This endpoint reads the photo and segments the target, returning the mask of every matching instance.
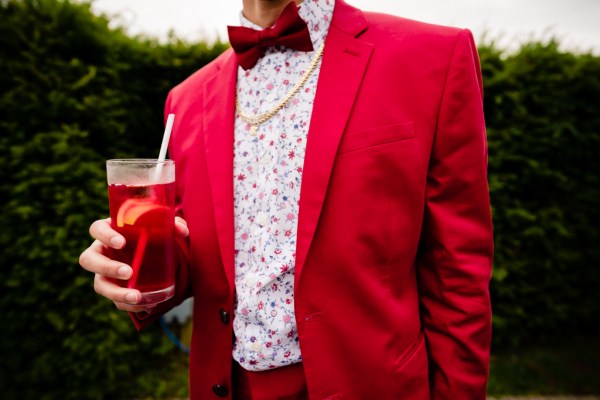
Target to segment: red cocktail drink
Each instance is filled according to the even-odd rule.
[[[109,187],[108,190],[112,228],[124,236],[126,243],[122,249],[112,251],[111,258],[129,265],[133,268],[133,274],[129,280],[114,280],[120,286],[138,289],[142,295],[141,304],[150,305],[164,301],[173,296],[175,275],[174,202],[175,196],[174,163],[167,159],[160,168],[156,160],[108,160],[107,165]]]

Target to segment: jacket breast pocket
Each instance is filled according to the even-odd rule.
[[[363,131],[346,133],[342,138],[338,151],[338,155],[366,148],[414,138],[416,135],[413,121],[402,123],[382,126]]]

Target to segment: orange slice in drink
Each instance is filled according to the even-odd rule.
[[[155,203],[150,200],[142,199],[128,199],[119,208],[116,221],[117,227],[124,227],[125,225],[146,226],[150,226],[163,221],[168,221],[172,218],[172,213],[169,207]]]

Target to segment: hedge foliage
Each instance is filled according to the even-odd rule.
[[[599,235],[600,165],[599,161],[600,137],[600,57],[589,54],[574,54],[560,51],[557,41],[525,44],[514,54],[503,56],[502,52],[489,45],[480,48],[484,79],[486,122],[488,128],[489,178],[495,233],[495,260],[491,287],[494,312],[494,339],[496,344],[513,345],[530,340],[567,338],[574,332],[592,333],[597,325],[596,319],[600,310],[600,264]]]
[[[156,394],[161,384],[143,385],[152,370],[159,371],[173,350],[157,327],[141,335],[135,332],[127,315],[116,310],[110,302],[101,299],[93,292],[93,278],[78,266],[78,256],[91,242],[88,232],[90,222],[108,214],[105,175],[105,159],[121,157],[156,157],[161,142],[162,110],[167,91],[175,84],[212,59],[224,49],[223,45],[187,44],[176,41],[163,45],[140,38],[129,38],[121,30],[109,28],[107,18],[92,15],[89,5],[53,0],[10,0],[0,2],[0,166],[0,246],[2,250],[0,280],[0,314],[3,319],[0,344],[0,397],[4,399],[79,399],[133,397]]]
[[[173,39],[164,45],[142,37],[128,37],[121,29],[109,27],[107,18],[92,14],[89,5],[60,0],[0,0],[0,207],[0,314],[3,319],[0,338],[0,397],[7,399],[77,399],[179,395],[157,381],[160,369],[171,362],[172,349],[156,328],[138,335],[126,316],[93,292],[91,276],[82,271],[77,262],[80,253],[90,242],[88,231],[90,222],[107,214],[104,160],[117,157],[153,157],[160,145],[163,101],[169,89],[224,50],[224,44],[186,43]],[[582,331],[591,332],[600,307],[598,231],[598,167],[597,152],[600,135],[600,57],[561,51],[556,42],[524,44],[517,53],[507,55],[490,44],[480,47],[485,82],[491,189],[495,225],[496,255],[492,287],[496,344],[510,345]]]

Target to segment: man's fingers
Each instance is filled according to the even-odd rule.
[[[117,279],[127,279],[131,277],[133,271],[130,266],[118,261],[112,260],[103,255],[103,245],[98,239],[92,243],[92,245],[81,254],[79,260],[80,265],[85,269],[90,272]]]
[[[121,303],[129,305],[137,305],[141,300],[141,294],[138,290],[134,289],[123,288],[110,281],[105,277],[96,273],[94,281],[94,290],[99,294],[111,300],[116,303]]]
[[[152,306],[138,304],[142,301],[141,293],[135,289],[124,288],[114,283],[110,278],[126,280],[130,278],[133,272],[130,266],[118,261],[112,260],[104,255],[108,248],[121,249],[125,244],[125,238],[112,228],[109,219],[95,221],[90,227],[90,235],[96,239],[81,255],[79,261],[81,266],[88,271],[95,274],[94,285],[94,290],[99,294],[114,302],[116,307],[120,310],[138,313],[147,312]],[[176,235],[185,238],[190,234],[186,221],[177,216],[175,221]]]
[[[94,282],[94,290],[99,294],[114,302],[115,306],[120,310],[137,313],[144,312],[148,312],[154,306],[141,305],[137,304],[142,300],[141,293],[137,290],[133,289],[123,288],[115,284],[102,275],[96,274]]]
[[[107,247],[111,247],[117,249],[122,248],[125,244],[125,238],[112,228],[110,224],[110,218],[99,220],[95,221],[90,227],[90,234],[93,238],[98,240]]]

